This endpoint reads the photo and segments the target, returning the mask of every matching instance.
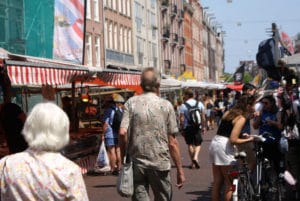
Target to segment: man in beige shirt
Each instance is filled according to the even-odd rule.
[[[149,185],[151,188],[155,198],[154,200],[167,201],[172,200],[172,189],[170,180],[171,158],[173,159],[177,170],[177,187],[181,188],[185,180],[178,143],[176,137],[178,130],[175,113],[172,104],[168,101],[158,96],[160,83],[158,74],[154,68],[145,68],[142,73],[141,78],[141,86],[144,92],[143,94],[130,98],[125,104],[124,114],[119,134],[120,134],[121,152],[124,156],[124,152],[127,142],[127,133],[129,133],[129,148],[128,152],[133,162],[134,178],[134,194],[131,200],[140,201],[149,201]]]

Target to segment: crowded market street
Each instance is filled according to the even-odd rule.
[[[176,171],[173,165],[172,171],[173,197],[173,201],[189,201],[207,201],[211,200],[211,181],[212,183],[211,164],[209,160],[208,148],[212,138],[215,134],[216,128],[213,130],[209,130],[203,137],[203,142],[201,147],[200,158],[199,156],[200,169],[190,169],[188,168],[190,161],[188,154],[187,147],[184,141],[184,139],[181,135],[177,137],[178,141],[179,141],[181,154],[186,178],[186,181],[182,189],[178,190],[175,186],[176,182]],[[120,197],[116,190],[116,181],[117,177],[109,175],[110,176],[88,175],[83,176],[85,181],[90,201],[120,201],[131,200],[129,199]]]

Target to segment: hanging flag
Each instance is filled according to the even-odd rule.
[[[234,83],[235,85],[239,85],[243,83],[244,74],[245,70],[245,63],[243,63],[236,71],[234,74]]]
[[[82,64],[84,40],[84,0],[55,0],[55,14],[54,31],[53,58],[62,60],[66,60]]]
[[[292,40],[285,32],[281,32],[281,37],[282,41],[290,54],[294,54],[294,48]],[[283,52],[286,53],[288,56],[287,52]]]

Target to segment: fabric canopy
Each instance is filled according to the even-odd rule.
[[[241,91],[243,87],[243,84],[238,85],[232,84],[227,84],[226,87],[236,91]]]
[[[136,73],[132,73],[114,72],[105,72],[105,71],[98,74],[97,78],[94,78],[91,82],[87,82],[85,83],[91,84],[95,84],[103,86],[113,86],[117,88],[124,88],[136,91],[136,92],[141,93],[142,91],[141,87],[140,86],[140,74]]]
[[[0,48],[0,63],[1,67],[4,67],[11,82],[11,85],[19,86],[26,85],[36,86],[49,85],[62,85],[70,83],[76,80],[86,80],[88,76],[92,76],[91,73],[96,75],[97,71],[90,67],[76,64],[64,61],[35,57],[25,55],[13,54],[9,52],[2,48]]]
[[[77,77],[86,75],[88,72],[88,70],[84,70],[68,69],[53,68],[26,66],[7,65],[7,72],[12,84],[17,86],[20,85],[61,85],[65,84],[70,83]]]

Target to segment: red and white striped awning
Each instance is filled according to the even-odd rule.
[[[97,77],[90,82],[87,83],[94,84],[95,84],[103,86],[113,86],[117,88],[125,88],[139,92],[141,92],[142,91],[140,85],[140,73],[129,73],[125,72],[109,71],[104,71],[100,73],[99,73]]]
[[[88,69],[74,69],[66,67],[66,68],[44,67],[32,66],[10,65],[6,65],[7,71],[7,73],[11,81],[11,84],[16,86],[27,85],[61,85],[65,84],[70,83],[76,79],[76,77],[83,77],[83,76],[88,74]]]
[[[127,85],[134,86],[139,86],[140,84],[140,74],[130,74],[124,73],[106,72],[101,72],[98,77],[103,81],[110,85],[119,86]]]

